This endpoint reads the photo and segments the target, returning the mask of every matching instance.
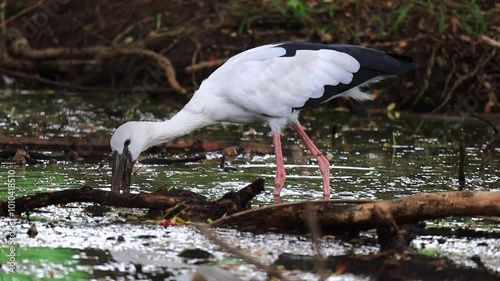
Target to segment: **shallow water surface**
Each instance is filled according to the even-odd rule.
[[[463,128],[466,133],[467,164],[465,189],[500,191],[500,149],[496,148],[491,159],[480,169],[484,157],[483,150],[489,138],[488,125],[474,120],[442,118],[426,119],[420,129],[416,130],[422,119],[418,116],[394,118],[394,115],[369,109],[365,112],[348,114],[324,107],[304,111],[301,116],[308,133],[331,162],[332,198],[357,199],[391,199],[424,192],[458,190],[458,129]],[[64,259],[41,259],[34,263],[32,259],[19,259],[18,276],[62,277],[72,272],[74,279],[82,279],[129,275],[133,279],[187,280],[195,265],[177,256],[182,250],[196,248],[210,252],[214,257],[212,261],[244,280],[265,280],[265,274],[224,252],[189,226],[164,228],[153,223],[133,224],[116,210],[101,217],[92,217],[85,213],[84,207],[92,204],[69,204],[65,206],[51,206],[31,214],[32,221],[0,219],[0,229],[5,229],[11,222],[17,234],[16,240],[19,255],[34,255],[27,249],[36,249],[40,255],[60,254]],[[124,121],[117,112],[127,111],[127,102],[117,97],[110,102],[110,95],[94,94],[85,96],[61,92],[0,92],[0,135],[49,138],[56,137],[85,137],[91,134],[110,135],[113,129]],[[255,205],[272,203],[272,190],[275,168],[273,155],[240,154],[226,160],[235,171],[225,172],[219,168],[220,151],[207,153],[207,159],[199,162],[169,165],[149,165],[137,164],[133,178],[132,192],[151,191],[164,185],[188,189],[213,199],[219,198],[228,191],[235,191],[258,178],[266,178],[266,191],[254,200]],[[7,178],[10,173],[15,179],[17,197],[44,191],[78,188],[84,185],[108,189],[110,184],[110,154],[99,159],[85,158],[77,164],[68,162],[46,163],[29,166],[18,166],[5,162],[0,165],[0,200],[7,200]],[[314,254],[311,243],[307,237],[269,234],[254,235],[233,230],[217,230],[218,234],[230,244],[249,252],[266,263],[272,263],[280,253]],[[314,200],[322,198],[320,174],[315,159],[303,151],[286,157],[287,182],[281,196],[283,201]],[[439,255],[449,256],[459,262],[468,263],[471,255],[479,255],[487,266],[500,271],[500,242],[490,239],[469,241],[461,239],[448,239],[446,243],[437,243],[438,237],[420,237],[412,243],[417,250],[421,245],[435,249]],[[237,139],[268,143],[272,142],[267,127],[256,123],[247,125],[212,126],[195,132],[188,137],[223,139]],[[156,101],[146,100],[134,112],[133,118],[137,120],[164,120],[176,111]],[[336,239],[324,238],[322,244],[326,255],[377,252],[377,245],[358,247]],[[439,224],[455,227],[472,225],[481,230],[500,231],[499,226],[477,220],[449,218]],[[292,130],[285,130],[283,137],[284,146],[300,152],[302,147]],[[37,226],[39,234],[34,238],[28,238],[26,231],[33,222]],[[304,280],[317,280],[310,273],[293,273]],[[363,280],[355,277],[343,276],[336,280]],[[177,152],[165,155],[173,158],[182,156]],[[124,210],[124,212],[140,213],[140,210]],[[2,270],[7,269],[1,258]],[[369,238],[375,234],[365,233]]]

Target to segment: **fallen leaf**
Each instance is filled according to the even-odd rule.
[[[394,110],[396,107],[396,103],[392,102],[394,103],[390,103],[387,107],[388,108],[386,108],[388,112],[389,110],[389,112]]]
[[[176,224],[169,220],[162,220],[164,221],[160,222],[161,225],[165,227],[176,226]]]
[[[337,265],[336,268],[336,273],[339,274],[344,273],[347,269],[348,268],[344,265]]]

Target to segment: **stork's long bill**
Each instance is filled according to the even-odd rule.
[[[116,192],[123,191],[123,193],[128,193],[130,188],[131,180],[131,175],[134,163],[132,160],[131,155],[128,149],[128,147],[124,147],[123,153],[121,154],[116,151],[113,152],[112,157],[113,157],[112,164],[112,186],[111,191]]]
[[[228,60],[201,83],[199,88],[185,107],[170,119],[162,122],[128,122],[117,128],[112,137],[110,143],[113,152],[112,177],[112,192],[129,192],[133,165],[143,151],[150,147],[181,136],[208,125],[225,122],[234,123],[244,123],[257,120],[267,122],[272,132],[276,165],[276,174],[273,195],[278,197],[284,185],[286,176],[280,138],[282,129],[287,126],[291,126],[305,145],[316,159],[322,176],[323,198],[330,199],[330,166],[329,161],[306,134],[299,121],[299,112],[303,109],[319,105],[338,97],[349,97],[362,101],[371,99],[370,93],[365,91],[366,84],[373,83],[388,77],[398,76],[416,69],[413,58],[354,45],[328,45],[315,43],[293,42],[287,42],[256,47],[238,54]]]

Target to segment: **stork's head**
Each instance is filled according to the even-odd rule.
[[[116,130],[111,138],[110,144],[112,151],[112,191],[121,191],[128,192],[130,185],[131,174],[134,163],[137,159],[142,151],[146,150],[149,146],[150,134],[151,131],[147,122],[127,122],[116,129]]]

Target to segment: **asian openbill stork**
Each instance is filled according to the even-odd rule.
[[[323,193],[325,199],[330,198],[330,175],[329,162],[307,135],[299,122],[299,113],[302,109],[318,105],[337,97],[351,97],[361,101],[371,99],[370,94],[362,91],[360,87],[387,77],[400,75],[415,69],[415,64],[412,58],[354,45],[327,45],[315,43],[286,42],[261,46],[247,50],[232,57],[203,81],[199,88],[185,107],[169,120],[161,122],[127,122],[115,130],[110,143],[113,152],[112,177],[112,192],[129,192],[131,172],[134,163],[142,151],[150,147],[184,135],[204,126],[222,122],[243,123],[255,120],[262,120],[268,123],[272,132],[277,170],[273,195],[279,196],[285,181],[285,172],[280,137],[281,130],[289,124],[317,160],[322,175]]]

